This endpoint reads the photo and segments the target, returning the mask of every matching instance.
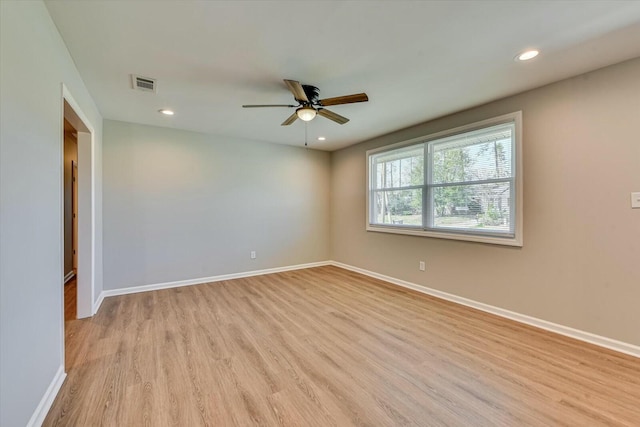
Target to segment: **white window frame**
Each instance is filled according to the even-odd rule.
[[[366,203],[366,230],[368,231],[419,236],[494,244],[523,247],[523,178],[522,155],[522,111],[515,112],[413,139],[366,151],[366,170],[367,174]],[[512,154],[512,166],[515,176],[512,191],[515,191],[515,211],[511,217],[511,221],[515,221],[513,235],[491,235],[491,233],[478,233],[461,230],[450,231],[429,229],[391,224],[377,224],[371,222],[371,202],[373,178],[371,167],[371,159],[372,155],[413,145],[423,144],[427,146],[431,141],[506,123],[515,123],[515,142]],[[427,208],[426,197],[423,193],[423,211]],[[430,161],[425,157],[425,172],[430,166]],[[427,189],[427,181],[423,186]],[[431,176],[431,170],[426,173]]]

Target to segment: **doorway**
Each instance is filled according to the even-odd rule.
[[[95,154],[94,143],[95,129],[78,105],[69,91],[63,83],[62,88],[62,113],[61,122],[63,131],[61,140],[63,176],[61,182],[62,222],[61,226],[62,238],[61,244],[62,284],[62,323],[60,329],[63,341],[62,356],[67,370],[73,366],[65,350],[71,348],[69,340],[74,335],[67,330],[66,325],[94,315],[95,273],[95,171],[94,158]]]
[[[63,257],[64,261],[64,322],[77,319],[77,256],[78,250],[77,246],[78,222],[78,172],[77,167],[78,163],[77,130],[67,119],[63,118],[64,131],[63,156],[64,216],[64,231],[63,235],[64,245]]]

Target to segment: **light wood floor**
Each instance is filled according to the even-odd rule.
[[[64,284],[64,316],[65,322],[71,320],[75,320],[77,317],[77,281],[75,277]]]
[[[333,266],[108,298],[97,315],[90,319],[71,321],[67,329],[69,374],[43,425],[100,426],[231,426],[344,426],[357,425],[380,426],[418,425],[425,426],[549,426],[640,425],[640,360],[397,287]]]

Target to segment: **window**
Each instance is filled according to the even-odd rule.
[[[522,222],[521,117],[521,111],[390,146],[368,151],[368,223],[367,230],[522,246]]]

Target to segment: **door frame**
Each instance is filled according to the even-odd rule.
[[[78,165],[77,160],[71,160],[71,170],[72,186],[71,190],[72,194],[71,196],[72,202],[72,241],[72,268],[77,277],[77,269],[78,265],[77,261],[78,249]],[[77,139],[76,141],[76,158],[77,156]]]
[[[95,312],[96,276],[96,227],[95,190],[96,184],[95,147],[96,127],[84,112],[64,83],[61,86],[60,116],[59,120],[60,128],[60,141],[61,153],[59,170],[63,172],[64,158],[64,129],[63,122],[65,118],[73,125],[77,132],[78,164],[78,218],[77,249],[78,263],[76,275],[77,285],[77,318],[91,317]],[[61,176],[60,183],[61,217],[61,239],[60,261],[61,271],[64,271],[64,202],[64,176]],[[64,302],[61,307],[62,313],[61,335],[64,343]],[[60,290],[64,299],[63,278],[61,274],[61,283]],[[63,356],[64,361],[64,346],[62,346]]]

